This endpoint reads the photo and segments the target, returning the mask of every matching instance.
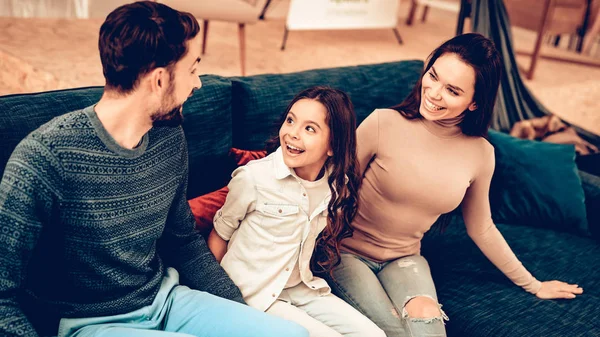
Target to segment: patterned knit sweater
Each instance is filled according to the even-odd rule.
[[[60,317],[88,317],[112,315],[130,312],[152,303],[157,292],[166,266],[171,266],[179,270],[181,284],[243,303],[240,292],[210,253],[203,238],[193,230],[195,222],[186,200],[188,156],[186,142],[182,128],[153,128],[144,136],[140,145],[132,150],[120,147],[102,126],[91,106],[56,118],[31,133],[15,149],[5,169],[0,188],[0,336],[33,336],[39,334],[56,334]]]

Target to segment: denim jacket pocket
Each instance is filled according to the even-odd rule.
[[[298,205],[289,204],[265,203],[257,205],[257,210],[264,216],[261,222],[263,227],[269,231],[274,237],[283,236],[292,236],[299,226],[298,219],[298,214],[300,210]]]

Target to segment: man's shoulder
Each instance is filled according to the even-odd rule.
[[[163,126],[159,127],[153,127],[149,132],[149,136],[154,140],[159,141],[168,141],[173,146],[175,141],[175,143],[185,142],[186,140],[185,134],[182,126],[172,127]]]
[[[76,129],[84,129],[90,127],[89,121],[81,109],[55,117],[28,134],[25,138],[20,141],[13,152],[13,154],[19,154],[25,158],[33,156],[34,160],[41,152],[53,152],[53,149],[64,146],[67,139],[74,139],[73,135]]]
[[[42,125],[32,132],[31,132],[29,136],[44,136],[48,137],[65,133],[71,133],[75,130],[82,129],[88,129],[93,128],[89,119],[85,113],[83,108],[55,117],[49,121]]]
[[[34,181],[39,178],[46,181],[50,181],[52,177],[61,177],[64,172],[62,163],[56,149],[65,147],[65,140],[64,132],[60,126],[65,124],[65,118],[69,119],[68,115],[63,115],[54,118],[30,133],[26,137],[20,141],[12,152],[5,167],[5,173],[12,176],[21,181]]]
[[[176,127],[154,127],[148,132],[149,142],[148,148],[146,151],[146,156],[156,157],[160,157],[164,160],[186,161],[187,163],[189,150],[184,131],[180,125]]]

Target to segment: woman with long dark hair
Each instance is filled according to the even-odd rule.
[[[517,285],[542,299],[573,298],[583,290],[577,286],[558,281],[540,282],[529,273],[513,253],[492,220],[488,194],[495,163],[494,149],[486,138],[498,89],[502,66],[500,56],[490,40],[481,35],[471,33],[452,38],[433,51],[428,59],[424,72],[411,93],[402,103],[390,109],[377,109],[364,120],[357,131],[360,172],[364,176],[359,193],[359,208],[352,224],[353,236],[342,240],[341,264],[334,269],[331,285],[335,293],[363,312],[390,336],[446,336],[444,322],[447,317],[441,309],[427,261],[420,254],[421,238],[441,216],[461,205],[468,234],[490,261]]]
[[[331,293],[328,285],[323,279],[313,276],[311,268],[329,273],[340,261],[339,242],[352,234],[349,225],[357,210],[357,193],[360,182],[356,152],[356,118],[351,101],[344,92],[326,87],[314,87],[301,92],[289,104],[280,122],[279,134],[270,141],[267,147],[272,153],[265,158],[253,161],[233,172],[226,203],[214,218],[214,228],[207,243],[218,260],[241,291],[246,302],[253,307],[296,322],[308,329],[311,336],[374,336],[385,336],[382,330],[358,311]],[[315,247],[319,253],[313,258]]]

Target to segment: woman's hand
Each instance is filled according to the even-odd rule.
[[[542,285],[540,289],[536,294],[537,297],[541,299],[572,299],[579,295],[583,293],[583,289],[575,284],[570,284],[560,281],[554,280],[552,281],[548,281],[542,282]]]

